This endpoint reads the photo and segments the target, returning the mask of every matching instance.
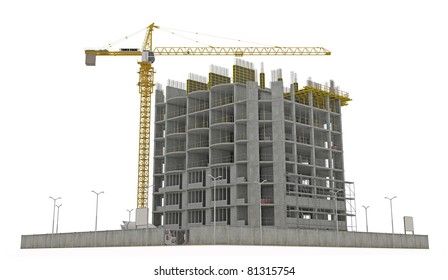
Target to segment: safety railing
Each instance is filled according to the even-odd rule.
[[[189,141],[189,146],[188,144],[189,149],[194,148],[204,147],[208,147],[209,143],[209,141],[207,140],[203,140],[201,141]]]
[[[293,154],[285,153],[285,160],[288,161],[295,161],[294,155]]]
[[[330,127],[332,131],[341,132],[341,129],[339,125],[332,123],[331,122]]]
[[[324,148],[328,148],[328,142],[323,141],[319,141],[315,140],[314,143],[314,145],[320,147]]]
[[[260,182],[264,181],[265,179],[268,182],[273,182],[273,178],[274,179],[272,174],[260,174]]]
[[[309,125],[310,123],[310,119],[308,117],[296,116],[296,122]]]
[[[234,118],[233,115],[229,115],[229,116],[220,117],[215,119],[214,123],[216,124],[221,123],[234,122]]]
[[[273,155],[271,154],[259,154],[259,160],[262,161],[272,161],[273,159]]]
[[[273,226],[274,224],[274,218],[272,217],[262,217],[262,225],[265,226]]]
[[[247,134],[246,132],[242,133],[238,133],[238,131],[236,135],[236,140],[247,140]]]
[[[229,104],[234,102],[234,99],[232,95],[231,97],[221,98],[214,101],[212,106],[215,107],[224,105]]]
[[[186,131],[185,127],[175,127],[173,128],[172,128],[168,130],[167,130],[166,134],[169,135],[167,134],[181,133],[185,133]]]
[[[179,145],[171,147],[167,147],[166,149],[166,153],[185,151],[186,149],[185,143],[184,145]]]
[[[326,122],[315,119],[314,118],[313,125],[316,127],[327,129],[327,125]]]
[[[209,161],[207,160],[199,160],[197,161],[193,161],[188,163],[189,168],[200,167],[207,167],[209,165]]]
[[[230,156],[227,156],[215,158],[212,159],[212,164],[227,163],[233,163],[234,161],[234,157],[232,155],[228,155]]]
[[[343,148],[339,145],[333,144],[331,147],[332,150],[336,150],[341,151],[342,149]]]
[[[271,141],[273,139],[272,134],[272,132],[266,132],[264,133],[259,133],[259,140]]]
[[[247,153],[237,153],[237,161],[246,161],[247,159]]]
[[[182,109],[175,110],[169,111],[168,112],[167,117],[170,118],[179,117],[177,116],[185,115],[186,113],[186,109],[184,108]]]
[[[185,163],[182,163],[180,164],[167,165],[166,167],[166,171],[182,170],[185,170]]]
[[[338,169],[343,169],[343,167],[342,163],[338,162],[334,162],[333,164],[333,168]]]
[[[243,120],[247,119],[247,114],[245,113],[240,113],[242,114],[238,114],[234,117],[236,117],[236,120]]]
[[[293,121],[293,115],[290,113],[286,113],[285,111],[284,116],[285,120],[288,120]]]
[[[315,165],[317,166],[329,168],[330,167],[329,164],[329,160],[327,159],[315,159]]]
[[[308,165],[311,164],[311,157],[301,155],[297,155],[297,159],[299,164],[304,164]]]
[[[194,113],[195,112],[204,110],[209,109],[209,104],[208,102],[204,102],[204,103],[197,104],[195,105],[189,106],[189,109],[190,113]]]
[[[273,196],[262,196],[260,200],[260,203],[263,205],[270,204],[274,204],[274,200]]]
[[[159,168],[155,168],[154,171],[155,174],[162,174],[163,172],[163,168],[159,167],[161,168],[157,167]]]
[[[268,111],[261,111],[263,112],[259,112],[258,116],[259,120],[272,120],[272,113]]]
[[[294,141],[294,137],[292,133],[285,133],[285,140]]]
[[[208,128],[209,126],[209,122],[207,121],[203,121],[201,122],[193,122],[189,124],[189,129],[204,128]]]
[[[234,142],[234,138],[233,135],[228,135],[226,136],[225,136],[213,138],[212,139],[211,143],[213,144],[226,143],[230,143]]]
[[[303,136],[297,136],[296,138],[297,142],[306,144],[310,144],[311,142],[310,143],[310,138]]]
[[[165,120],[166,115],[164,114],[160,114],[156,115],[156,123],[157,121],[161,121]]]

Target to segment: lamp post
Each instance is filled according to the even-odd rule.
[[[129,227],[130,222],[131,218],[131,211],[132,213],[133,209],[128,210],[130,209],[125,210],[128,211],[129,214],[128,223],[126,227],[127,230]]]
[[[391,198],[385,197],[385,199],[388,199],[390,203],[391,217],[392,233],[392,245],[394,248],[394,230],[393,215],[392,200],[396,198],[398,196],[395,196]]]
[[[343,189],[333,189],[330,191],[334,194],[335,208],[335,218],[336,224],[337,240],[337,245],[339,248],[339,231],[338,222],[337,205],[337,194]]]
[[[369,232],[368,227],[368,216],[367,212],[369,211],[367,211],[370,206],[366,206],[362,205],[362,206],[365,210],[366,220],[366,232]]]
[[[62,205],[61,203],[60,205],[56,205],[57,209],[58,207],[57,214],[57,218],[56,229],[56,233],[58,233],[58,229],[59,219],[59,209]]]
[[[262,184],[267,182],[267,180],[262,180],[264,181],[260,182],[255,181],[253,182],[259,184],[260,194],[260,200],[259,204],[260,212],[260,244],[263,245],[263,241],[262,228],[262,203],[261,188]]]
[[[391,217],[392,233],[393,234],[394,234],[394,230],[393,215],[392,200],[398,197],[396,196],[395,196],[391,198],[385,197],[385,199],[388,199],[390,203]]]
[[[208,175],[212,178],[214,185],[214,204],[214,238],[213,236],[214,241],[214,245],[216,245],[216,180],[217,180],[223,177],[221,176],[219,176],[215,177],[210,174]]]
[[[96,198],[96,211],[95,226],[95,233],[97,230],[97,226],[98,210],[98,198],[100,194],[104,193],[104,191],[99,192],[99,193],[92,190],[91,192],[95,193],[97,197]]]
[[[52,234],[54,234],[54,223],[55,217],[56,201],[59,199],[61,199],[61,197],[54,198],[50,196],[49,198],[53,200],[54,204],[53,211],[53,215],[52,230]]]

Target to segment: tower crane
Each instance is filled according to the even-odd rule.
[[[121,49],[118,51],[110,51],[106,49],[94,50],[85,50],[87,66],[95,66],[96,62],[96,56],[141,56],[141,60],[138,63],[140,67],[139,74],[140,114],[139,146],[137,200],[137,212],[144,213],[146,209],[146,217],[144,214],[147,224],[148,206],[149,171],[150,157],[150,140],[151,118],[151,99],[153,91],[154,81],[154,69],[152,65],[155,60],[155,56],[233,56],[239,57],[246,56],[253,56],[274,55],[278,56],[297,55],[314,56],[331,55],[331,52],[324,48],[320,47],[282,47],[278,46],[272,47],[174,47],[157,47],[153,48],[152,34],[155,29],[161,28],[153,23],[146,28],[146,33],[141,50],[134,48]]]

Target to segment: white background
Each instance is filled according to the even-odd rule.
[[[324,278],[342,279],[417,278],[446,274],[447,243],[446,238],[446,176],[447,158],[446,137],[447,71],[446,6],[443,1],[176,1],[41,1],[3,1],[0,10],[1,49],[0,56],[0,195],[2,275],[9,275],[6,279],[36,279],[152,278],[152,270],[159,266],[207,266],[244,268],[249,265],[295,266],[297,275],[287,279]],[[360,205],[369,205],[369,230],[380,232],[391,232],[389,203],[383,196],[399,196],[394,201],[395,232],[403,233],[402,216],[414,216],[416,234],[429,234],[431,250],[348,249],[283,247],[168,247],[84,249],[20,250],[20,235],[51,232],[53,204],[48,196],[62,196],[59,232],[94,230],[95,196],[90,190],[105,191],[100,197],[99,230],[118,229],[120,222],[127,219],[127,210],[136,206],[138,120],[139,108],[137,58],[97,57],[97,67],[85,67],[84,48],[98,48],[152,24],[279,46],[322,46],[332,51],[331,57],[245,57],[257,66],[263,61],[268,80],[271,69],[282,68],[285,82],[289,84],[289,71],[297,71],[301,87],[309,76],[322,83],[332,79],[354,99],[343,110],[343,121],[346,179],[356,183],[358,214],[358,230],[365,230],[364,210]],[[167,79],[185,81],[189,71],[207,76],[209,63],[231,68],[233,57],[156,57],[156,81],[165,85]],[[193,42],[158,30],[154,31],[154,46],[192,46]],[[188,34],[196,40],[216,46],[249,45],[241,43]],[[140,47],[144,33],[140,33],[117,47]]]

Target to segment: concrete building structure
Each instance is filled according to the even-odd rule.
[[[159,85],[155,92],[155,125],[153,179],[153,224],[172,230],[188,230],[194,227],[215,225],[223,225],[245,227],[264,227],[341,230],[356,229],[355,196],[353,183],[345,181],[343,151],[341,109],[350,99],[331,82],[328,86],[319,84],[308,79],[306,86],[299,90],[296,75],[292,73],[290,88],[285,88],[280,69],[273,71],[270,88],[265,88],[265,75],[262,68],[258,84],[256,71],[251,63],[236,59],[231,79],[227,69],[211,65],[208,79],[191,73],[186,83],[169,81],[165,91]]]

